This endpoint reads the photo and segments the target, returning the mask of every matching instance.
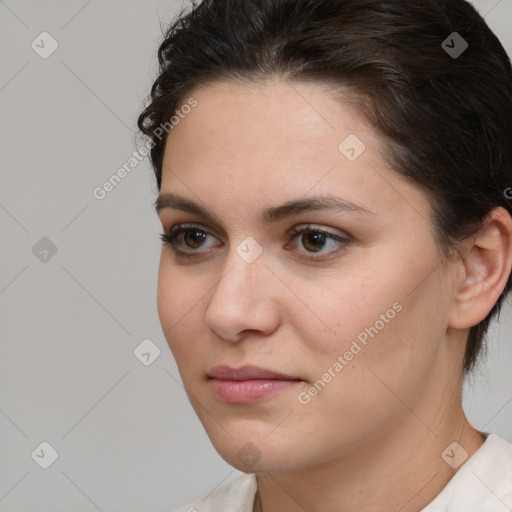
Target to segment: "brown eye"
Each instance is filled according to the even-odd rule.
[[[188,230],[183,233],[183,238],[186,245],[191,248],[194,249],[200,248],[206,239],[208,235],[204,231],[196,230]]]
[[[351,239],[327,231],[313,225],[302,225],[292,229],[288,236],[297,252],[304,254],[309,254],[311,259],[315,258],[332,256],[349,245]]]
[[[203,254],[207,251],[216,247],[220,246],[218,239],[206,230],[193,225],[177,225],[168,232],[161,234],[161,239],[165,246],[169,246],[175,253],[181,257],[191,257]]]
[[[301,240],[303,245],[307,250],[312,252],[316,252],[322,249],[325,245],[326,241],[326,237],[324,234],[317,232],[307,232],[302,234]]]

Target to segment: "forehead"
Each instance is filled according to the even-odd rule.
[[[381,215],[387,215],[392,208],[400,210],[411,209],[410,200],[424,202],[425,198],[418,188],[399,178],[384,160],[381,153],[383,142],[361,114],[346,103],[335,99],[323,85],[291,83],[282,79],[259,83],[237,82],[219,82],[192,91],[190,95],[196,99],[198,105],[173,128],[167,140],[162,177],[162,192],[171,192],[197,199],[212,207],[234,212],[237,206],[245,212],[261,210],[262,205],[274,205],[310,195],[337,194],[349,201],[364,203]],[[416,208],[424,209],[426,205],[417,204]]]
[[[370,125],[358,111],[348,92],[344,95],[338,94],[335,100],[333,89],[321,83],[295,83],[276,78],[255,82],[233,80],[217,82],[197,88],[189,93],[197,100],[197,107],[172,132],[180,131],[186,123],[198,135],[205,136],[201,143],[207,146],[210,138],[223,138],[227,141],[243,138],[245,141],[267,139],[281,140],[291,145],[325,147],[331,142],[327,135],[342,131],[363,133],[372,132]]]

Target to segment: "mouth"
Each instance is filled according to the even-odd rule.
[[[218,399],[226,403],[233,404],[247,404],[256,402],[283,392],[298,385],[303,380],[293,376],[287,375],[267,369],[249,365],[237,369],[226,366],[217,366],[208,371],[209,383],[214,393]]]

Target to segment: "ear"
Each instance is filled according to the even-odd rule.
[[[456,284],[455,306],[449,318],[449,327],[456,329],[465,329],[476,325],[482,321],[492,309],[507,283],[512,267],[512,218],[505,208],[498,207],[489,214],[480,230],[467,242],[465,255],[460,262],[460,270]]]

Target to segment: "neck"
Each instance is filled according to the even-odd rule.
[[[381,432],[372,439],[368,439],[350,455],[307,470],[290,473],[259,473],[258,478],[258,492],[254,504],[254,512],[276,512],[284,510],[288,512],[346,512],[356,510],[360,512],[373,512],[377,510],[399,510],[403,512],[419,512],[435,498],[453,477],[459,467],[453,468],[440,456],[450,444],[457,441],[471,457],[483,443],[485,438],[466,420],[459,398],[458,405],[446,400],[447,410],[434,416],[443,419],[443,423],[420,421],[421,417],[433,417],[407,413],[384,436]]]

